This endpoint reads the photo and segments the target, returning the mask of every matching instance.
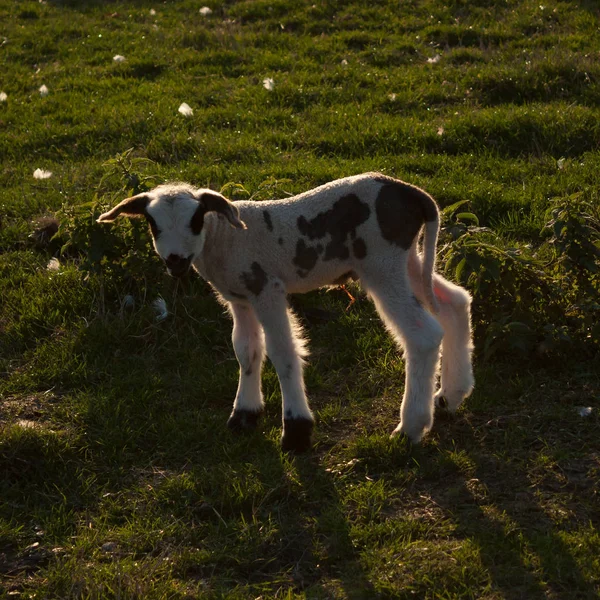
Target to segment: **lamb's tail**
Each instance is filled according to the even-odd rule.
[[[437,242],[440,224],[440,218],[437,206],[432,198],[426,197],[431,204],[426,212],[428,218],[425,222],[424,227],[422,272],[421,271],[423,290],[426,302],[430,310],[435,314],[439,312],[439,305],[435,296],[433,288],[433,278],[436,256],[436,252]]]

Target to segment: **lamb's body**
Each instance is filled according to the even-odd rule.
[[[404,432],[415,442],[432,426],[435,376],[440,344],[443,340],[442,387],[436,397],[443,397],[454,410],[472,389],[469,295],[432,272],[439,221],[438,208],[431,197],[417,187],[374,173],[338,180],[302,194],[282,200],[230,203],[216,193],[184,186],[162,186],[145,195],[126,200],[99,220],[111,220],[121,212],[146,215],[152,226],[156,248],[171,271],[191,263],[228,304],[234,320],[233,343],[240,366],[240,381],[229,425],[238,429],[254,425],[263,406],[259,377],[266,350],[277,371],[283,394],[284,448],[301,450],[308,447],[313,420],[304,391],[302,372],[304,344],[294,317],[288,309],[286,295],[335,284],[350,278],[359,279],[373,299],[389,330],[406,349],[407,379],[400,423],[394,433]],[[423,226],[425,230],[423,260],[417,255],[417,239]]]
[[[250,293],[239,273],[252,274],[255,262],[264,273],[281,281],[288,293],[301,293],[332,284],[353,274],[360,276],[372,262],[391,261],[383,268],[396,268],[398,262],[406,261],[405,253],[424,222],[425,213],[437,220],[437,208],[429,196],[417,188],[377,174],[367,174],[335,181],[300,195],[285,199],[259,202],[239,201],[234,203],[248,229],[240,230],[231,228],[226,220],[216,214],[208,214],[205,220],[206,241],[203,252],[194,262],[194,266],[227,300],[234,301]],[[388,217],[394,212],[409,231],[391,242],[382,237],[378,214]],[[391,200],[380,191],[388,189],[396,197]]]

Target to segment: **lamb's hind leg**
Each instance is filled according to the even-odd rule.
[[[287,300],[283,284],[278,280],[274,279],[269,281],[255,301],[254,306],[264,330],[266,338],[267,353],[276,370],[279,380],[282,394],[283,432],[281,442],[283,450],[301,452],[310,449],[314,421],[305,393],[303,374],[303,358],[306,354],[305,344],[295,317],[287,305]]]
[[[263,401],[261,389],[261,373],[265,352],[263,330],[252,307],[233,303],[230,308],[234,321],[232,336],[233,345],[240,368],[238,387],[232,413],[228,421],[228,427],[235,430],[255,429],[259,417],[263,410]]]
[[[405,350],[406,366],[406,380],[404,396],[401,408],[401,420],[391,436],[401,433],[406,434],[412,442],[418,443],[423,435],[433,426],[433,399],[436,369],[439,358],[439,348],[443,333],[442,328],[434,317],[424,309],[412,294],[405,273],[392,275],[388,274],[377,281],[364,281],[373,299],[377,309],[390,331]]]
[[[441,383],[439,391],[435,395],[436,404],[454,411],[458,408],[464,399],[470,395],[474,386],[474,380],[472,366],[472,354],[473,348],[471,334],[471,321],[470,312],[471,298],[467,291],[445,279],[440,274],[435,274],[433,283],[434,287],[434,294],[439,304],[439,311],[436,316],[443,328],[444,334],[442,345],[441,372]],[[414,251],[409,258],[409,273],[411,285],[415,294],[420,301],[425,301],[421,277],[421,260]]]

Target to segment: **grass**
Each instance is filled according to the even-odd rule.
[[[429,0],[366,3],[265,1],[213,2],[208,17],[190,0],[166,3],[45,1],[4,2],[0,9],[0,135],[0,598],[506,598],[596,598],[600,593],[598,405],[600,379],[595,328],[598,281],[584,241],[594,226],[566,219],[581,210],[597,212],[600,127],[599,11],[595,1]],[[405,366],[367,299],[354,287],[355,305],[340,288],[292,298],[312,341],[306,380],[317,423],[314,452],[290,457],[279,450],[280,398],[276,374],[268,365],[263,384],[268,411],[256,434],[235,438],[225,428],[238,377],[228,319],[200,279],[175,283],[164,274],[142,225],[121,224],[108,230],[94,227],[93,215],[142,184],[181,179],[218,190],[230,183],[228,194],[261,198],[299,192],[329,180],[369,170],[383,171],[426,188],[444,208],[465,200],[462,210],[494,233],[479,232],[450,210],[440,254],[474,294],[477,390],[455,417],[439,415],[433,431],[418,448],[387,437],[397,423]],[[58,212],[64,224],[57,241],[37,245],[31,236],[42,218]],[[571,225],[560,240],[547,226],[553,212]],[[171,315],[159,323],[150,304],[161,294]],[[193,107],[193,116],[185,119],[177,110],[182,101]],[[43,181],[31,177],[38,167],[54,174]],[[542,327],[553,323],[551,348]],[[578,415],[580,405],[594,408],[588,418]],[[53,256],[59,259],[58,271],[46,267]],[[546,290],[563,290],[552,301]]]

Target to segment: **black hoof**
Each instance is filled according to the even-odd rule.
[[[447,409],[448,407],[448,403],[445,397],[444,396],[440,396],[437,400],[437,406],[442,409]]]
[[[314,426],[314,420],[302,417],[294,418],[284,419],[284,429],[281,441],[282,449],[287,452],[291,452],[300,453],[308,451],[311,447],[311,438]]]
[[[242,410],[234,410],[231,414],[227,422],[227,425],[229,429],[236,432],[249,431],[256,429],[262,411],[253,411],[241,409]]]

